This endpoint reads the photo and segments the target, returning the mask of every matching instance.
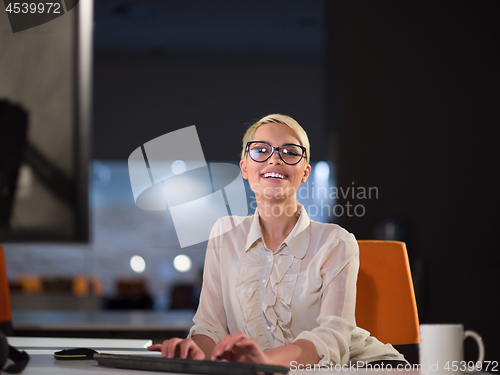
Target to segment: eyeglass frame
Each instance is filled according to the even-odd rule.
[[[278,155],[279,157],[285,164],[290,165],[295,165],[299,163],[304,157],[306,153],[306,148],[300,145],[294,144],[286,144],[281,146],[275,147],[268,143],[269,142],[261,141],[251,141],[246,143],[246,152],[249,157],[255,162],[261,163],[266,161],[270,159],[274,153],[274,151],[278,151]],[[249,148],[252,143],[262,143],[266,144],[271,147],[272,150],[267,158],[261,161],[256,160],[250,155],[250,151]],[[282,154],[281,148],[287,146],[294,146],[298,147],[303,150],[300,158],[297,162],[292,164],[287,162],[283,159]]]

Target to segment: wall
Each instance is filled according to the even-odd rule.
[[[317,161],[327,157],[324,118],[323,61],[324,29],[322,0],[274,2],[259,0],[234,1],[174,0],[128,1],[102,0],[95,3],[95,36],[94,133],[93,137],[94,159],[125,159],[141,144],[166,133],[195,124],[207,160],[236,161],[241,150],[241,140],[248,123],[270,113],[280,112],[291,115],[307,128],[313,141],[313,158]]]
[[[361,217],[342,217],[340,222],[360,239],[372,238],[374,222],[384,218],[398,218],[406,222],[408,230],[407,238],[412,266],[421,264],[418,303],[421,323],[447,322],[464,324],[466,329],[476,330],[484,337],[487,359],[500,359],[500,347],[496,338],[500,325],[493,308],[500,292],[495,274],[500,258],[494,244],[498,222],[497,165],[493,163],[498,136],[499,64],[500,60],[499,3],[494,1],[404,2],[393,0],[381,2],[346,1],[328,3],[329,41],[328,86],[340,83],[339,90],[329,90],[330,128],[338,145],[334,155],[338,163],[338,185],[343,186],[378,186],[378,198],[353,201],[362,204],[367,212]]]
[[[316,161],[326,157],[325,147],[321,147],[325,138],[323,118],[324,109],[323,74],[320,58],[303,61],[283,61],[264,59],[260,61],[229,58],[212,59],[204,54],[192,59],[177,59],[170,56],[158,57],[143,54],[110,56],[97,51],[95,67],[95,101],[93,147],[95,159],[113,159],[126,160],[132,151],[145,142],[172,131],[191,125],[196,125],[206,160],[238,161],[243,134],[250,123],[267,114],[279,112],[290,115],[310,129],[312,139],[316,140],[313,157]]]

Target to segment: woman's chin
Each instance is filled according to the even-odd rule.
[[[266,187],[262,193],[262,197],[266,199],[267,200],[279,202],[285,200],[287,200],[294,197],[295,196],[295,192],[293,188],[289,187],[285,188],[286,187]]]

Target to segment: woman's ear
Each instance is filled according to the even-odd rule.
[[[246,167],[246,164],[244,160],[240,160],[240,168],[242,173],[242,177],[245,179],[248,179],[248,175]]]
[[[308,164],[305,169],[304,172],[304,174],[301,180],[302,183],[305,183],[307,181],[311,171],[311,168],[310,164]]]

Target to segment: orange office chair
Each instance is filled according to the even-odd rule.
[[[367,330],[375,337],[382,342],[392,344],[405,355],[410,362],[416,362],[407,357],[415,357],[415,352],[418,353],[419,333],[419,323],[416,302],[405,242],[391,241],[358,240],[359,250],[360,266],[357,285],[356,320],[358,326]],[[412,349],[407,350],[403,347]]]
[[[12,316],[10,296],[9,286],[6,269],[3,247],[0,246],[0,331],[8,335],[12,335]]]

